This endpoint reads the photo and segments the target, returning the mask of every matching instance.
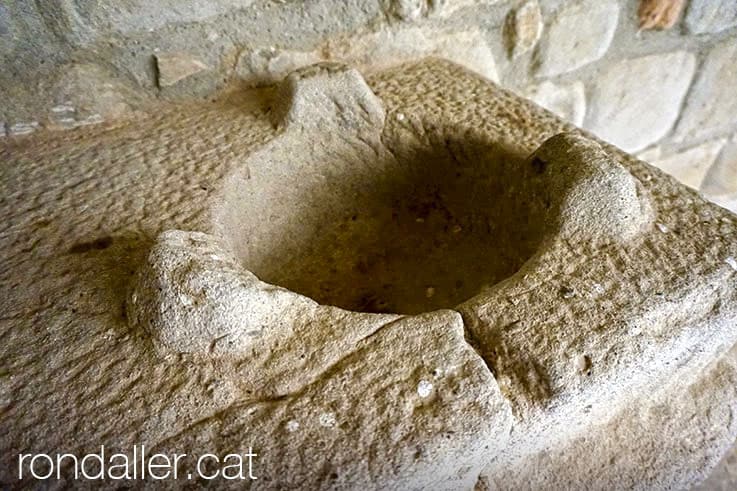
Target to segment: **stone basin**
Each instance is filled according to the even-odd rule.
[[[399,470],[364,477],[352,462],[361,462],[350,443],[333,440],[332,464],[341,486],[362,486],[366,479],[380,486],[456,488],[499,479],[540,451],[561,446],[590,430],[591,421],[605,420],[677,371],[702,366],[734,339],[734,274],[726,252],[709,272],[692,266],[687,284],[681,267],[658,262],[674,239],[663,240],[668,227],[657,221],[657,199],[627,165],[628,158],[575,129],[555,134],[530,153],[506,134],[492,138],[469,127],[434,123],[399,112],[389,115],[356,70],[326,63],[295,72],[282,83],[269,114],[279,134],[235,166],[211,200],[208,233],[171,231],[161,236],[140,273],[131,298],[131,322],[147,331],[159,353],[186,353],[240,364],[240,376],[265,378],[272,398],[296,397],[305,408],[315,403],[314,394],[304,401],[304,388],[340,379],[339,401],[327,405],[346,409],[363,424],[382,425],[398,417],[412,421],[419,409],[431,405],[434,416],[401,437],[406,441],[392,451],[414,447],[414,457],[400,458]],[[383,403],[355,402],[356,386],[364,396],[389,387],[371,389],[381,378],[410,386]],[[340,353],[354,353],[383,347],[389,351],[354,361],[369,371],[364,375],[344,366]],[[294,433],[278,441],[283,453],[311,446]],[[395,414],[408,389],[414,416]],[[275,473],[280,486],[307,470]],[[299,425],[305,416],[266,424],[269,435],[273,424]],[[392,377],[364,360],[396,367]],[[339,417],[332,409],[312,418],[318,422]],[[449,348],[441,363],[429,366],[426,360]],[[356,424],[347,415],[340,428]],[[403,338],[407,347],[390,347]],[[380,438],[395,438],[377,428]],[[275,470],[288,464],[272,461]],[[320,438],[305,428],[307,438]]]
[[[81,134],[74,143],[47,141],[17,154],[33,162],[33,172],[8,176],[8,181],[37,194],[30,202],[12,195],[22,239],[5,243],[22,272],[42,266],[50,279],[9,291],[6,337],[15,372],[1,394],[9,424],[3,452],[46,451],[67,440],[90,452],[91,446],[145,443],[151,452],[201,454],[257,451],[256,480],[244,483],[254,489],[487,489],[562,488],[576,483],[621,482],[624,487],[683,487],[703,477],[735,439],[734,369],[719,360],[737,341],[737,219],[642,162],[450,63],[429,60],[376,75],[367,83],[358,72],[340,65],[320,65],[292,74],[256,108],[236,103],[195,109],[182,119],[179,110],[130,127]],[[59,424],[38,425],[35,410],[52,401],[59,410]],[[35,188],[35,181],[67,183],[59,191]],[[25,387],[52,384],[42,401]],[[35,309],[28,298],[50,298],[51,307]],[[75,208],[79,196],[85,196],[88,208]],[[24,355],[44,363],[23,365]],[[54,213],[43,227],[40,213]],[[91,234],[95,240],[65,243]]]

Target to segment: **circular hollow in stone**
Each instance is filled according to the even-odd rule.
[[[233,180],[225,193],[220,221],[221,231],[245,267],[261,279],[310,297],[318,302],[354,311],[411,314],[453,307],[516,272],[534,254],[543,237],[543,225],[531,216],[527,197],[520,190],[526,156],[504,145],[434,134],[430,144],[407,135],[394,139],[386,138],[372,142],[335,142],[323,145],[297,144],[286,150],[285,143],[249,162],[248,176]]]

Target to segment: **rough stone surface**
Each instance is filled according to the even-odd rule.
[[[586,110],[585,88],[583,83],[578,81],[565,85],[557,85],[549,81],[545,81],[537,85],[529,87],[525,90],[525,95],[541,106],[551,111],[562,118],[578,126],[582,126]]]
[[[539,2],[544,27],[542,37],[526,55],[510,58],[509,22],[526,1],[468,0],[416,0],[208,1],[70,0],[59,2],[0,1],[0,139],[7,147],[1,157],[4,187],[18,191],[3,193],[0,205],[6,208],[5,254],[29,257],[17,276],[6,272],[3,286],[9,293],[0,319],[4,343],[13,336],[20,317],[35,315],[34,325],[46,331],[10,352],[15,367],[45,350],[36,344],[58,341],[46,368],[33,371],[37,386],[52,387],[85,401],[91,398],[77,381],[68,390],[58,375],[85,369],[81,350],[109,352],[100,339],[112,339],[127,355],[142,359],[143,369],[125,361],[109,369],[124,393],[142,394],[121,386],[140,375],[161,381],[158,390],[170,392],[173,402],[169,407],[150,394],[129,405],[134,413],[152,415],[124,421],[150,437],[156,424],[170,428],[228,406],[241,392],[230,378],[196,368],[191,378],[166,363],[152,371],[153,359],[117,340],[128,332],[117,319],[101,321],[108,306],[116,310],[123,296],[108,295],[110,289],[126,290],[128,269],[136,270],[158,233],[165,229],[205,230],[203,198],[217,189],[222,170],[245,160],[255,145],[270,142],[269,124],[287,132],[311,127],[267,88],[255,92],[232,90],[213,106],[192,102],[219,98],[223,88],[270,85],[299,67],[340,57],[366,73],[427,55],[446,57],[522,92],[534,84],[538,102],[579,123],[579,90],[552,91],[584,83],[590,97],[601,74],[621,62],[645,56],[687,51],[696,54],[697,79],[681,109],[675,135],[666,135],[638,154],[647,162],[676,159],[670,165],[686,179],[697,181],[706,160],[696,156],[690,169],[674,155],[710,141],[729,139],[736,129],[734,98],[735,10],[733,2],[692,0],[681,14],[679,27],[668,32],[640,31],[637,26],[665,29],[678,19],[679,0],[617,1],[548,0]],[[639,413],[625,408],[610,419],[601,416],[599,434],[590,428],[585,437],[509,467],[505,480],[519,488],[586,487],[580,476],[604,487],[656,487],[666,482],[690,482],[702,478],[719,445],[697,420],[728,428],[714,417],[729,411],[725,395],[733,387],[730,363],[718,362],[714,371],[693,373],[699,380],[662,386],[669,407],[690,399],[685,384],[702,394],[693,399],[697,412],[683,406],[666,414],[649,398]],[[310,270],[297,258],[289,264],[300,274],[291,277],[275,267],[266,272],[319,298],[321,287],[337,288],[334,298],[370,311],[407,307],[409,312],[456,305],[483,284],[507,277],[533,252],[508,242],[489,249],[473,219],[451,220],[443,209],[428,209],[429,190],[425,188],[419,214],[402,200],[398,225],[383,219],[374,224],[384,236],[406,236],[401,227],[412,227],[401,260],[390,265],[401,274],[388,275],[386,257],[368,256],[310,284]],[[455,161],[474,169],[473,161],[492,163],[477,147],[454,144],[443,150],[444,136],[425,143],[420,136],[436,134],[409,108],[426,95],[428,107],[453,108],[455,118],[439,109],[422,112],[437,120],[474,121],[491,118],[532,120],[526,112],[475,112],[489,94],[461,80],[462,97],[454,98],[455,80],[436,89],[434,76],[402,78],[395,73],[392,83],[384,79],[381,110],[366,96],[369,118],[347,118],[346,124],[384,121],[417,130],[411,139],[418,148],[433,148],[434,159],[418,151],[398,154],[413,167],[430,158],[432,169]],[[737,195],[729,143],[703,179],[701,191],[713,202],[737,211]],[[180,53],[209,67],[170,85],[158,85],[155,53]],[[29,404],[19,423],[34,429],[46,404],[89,416],[86,423],[109,429],[110,421],[96,417],[87,401],[76,407],[52,394],[35,406]],[[419,268],[414,255],[444,250],[454,257],[475,259],[480,268],[458,260],[451,269],[473,280],[461,285],[431,257]],[[578,50],[605,55],[548,79],[538,76],[546,55],[565,69],[578,63],[565,58]],[[3,408],[28,399],[29,389],[19,389],[0,361],[0,404]],[[737,477],[727,456],[711,485],[737,489]],[[383,152],[376,159],[341,146],[341,159],[388,164],[392,157]],[[76,422],[79,442],[91,442],[104,433],[125,440],[115,429],[97,432]],[[579,374],[599,364],[588,353],[573,353],[570,365]],[[328,250],[333,239],[315,234],[311,240],[294,240],[305,252],[311,243]],[[327,410],[316,417],[330,428],[340,427],[340,414]],[[654,228],[668,238],[680,231],[668,220],[657,219]],[[356,231],[344,216],[335,218],[346,230],[325,226],[343,238]],[[438,388],[434,380],[420,375],[406,385],[418,397],[421,381]],[[377,278],[360,291],[350,287],[362,273]],[[494,154],[522,165],[521,155],[497,147]],[[12,303],[27,284],[38,300]],[[598,27],[582,39],[574,36],[592,17]],[[451,173],[430,175],[423,183],[454,182]],[[565,285],[559,296],[570,303],[580,292]],[[606,19],[599,11],[616,2],[620,14]],[[560,15],[583,6],[577,25]],[[307,423],[289,418],[283,431],[297,431]],[[565,42],[544,52],[550,32]],[[23,217],[36,206],[38,231]],[[20,185],[5,184],[15,172],[27,174]],[[500,213],[493,215],[500,231],[511,229]],[[123,354],[114,353],[94,366],[106,367]],[[313,150],[301,149],[284,161],[299,160]],[[435,234],[436,242],[423,240],[422,225]],[[183,401],[189,397],[203,405],[202,414]],[[113,383],[79,376],[93,387]],[[660,112],[637,100],[643,115]],[[195,378],[214,374],[205,390]],[[299,258],[330,259],[316,250]],[[533,464],[539,470],[537,482],[525,472]],[[343,190],[345,203],[363,195]],[[41,432],[31,429],[27,439],[38,442]],[[524,158],[543,141],[525,145]],[[54,427],[47,435],[58,440],[63,430]],[[59,288],[76,300],[60,302]],[[511,147],[525,137],[510,133]],[[63,309],[72,303],[79,320]],[[384,150],[401,149],[390,139]],[[48,135],[46,130],[65,130],[65,135]],[[330,98],[312,101],[329,108]],[[32,270],[30,260],[49,267]],[[317,119],[335,129],[334,119]],[[617,32],[611,42],[605,41],[609,30]],[[711,220],[699,214],[692,224]],[[281,90],[285,102],[295,93]],[[365,252],[386,252],[367,245]],[[154,406],[139,410],[141,400]],[[23,275],[42,281],[18,280]],[[611,91],[614,105],[620,92]]]
[[[690,137],[703,137],[735,127],[735,115],[737,111],[737,99],[734,95],[734,87],[737,87],[737,72],[734,61],[737,57],[737,43],[729,40],[718,45],[711,50],[699,71],[696,81],[690,91],[679,123],[676,132],[678,137],[683,140]]]
[[[651,161],[652,164],[676,178],[681,182],[695,189],[701,189],[704,179],[719,153],[724,144],[724,140],[717,140],[693,147],[682,151],[676,154],[658,158],[658,159]]]
[[[206,64],[194,57],[186,53],[155,53],[158,75],[157,79],[159,87],[164,87],[173,85],[208,68]]]
[[[456,33],[440,34],[424,28],[396,28],[383,30],[360,37],[352,37],[329,42],[323,49],[326,59],[348,63],[363,68],[383,69],[414,59],[429,56],[436,56],[447,59],[479,73],[493,81],[498,81],[498,76],[492,51],[480,33],[473,31]]]
[[[431,56],[435,56],[451,60],[492,80],[497,81],[498,75],[492,51],[479,32],[435,33],[425,28],[417,27],[395,27],[359,36],[354,36],[332,40],[314,51],[294,51],[271,48],[253,52],[247,51],[240,56],[236,69],[237,74],[248,84],[256,85],[276,83],[293,70],[321,61],[337,61],[354,65],[365,71],[384,69],[413,59]]]
[[[542,34],[543,26],[543,21],[539,3],[535,0],[529,0],[511,13],[508,23],[508,42],[510,55],[513,59],[531,50],[536,44]]]
[[[606,53],[612,41],[618,23],[619,13],[619,5],[615,1],[579,0],[574,2],[563,4],[551,20],[540,44],[537,56],[537,76],[552,76],[572,71],[599,59]]]
[[[236,67],[236,75],[250,85],[268,85],[278,82],[294,70],[323,60],[319,52],[313,51],[308,52],[285,50],[269,47],[245,52],[240,55]]]
[[[693,76],[696,63],[695,55],[687,52],[676,52],[662,55],[653,55],[622,61],[603,71],[593,86],[584,126],[602,138],[630,152],[641,150],[666,135],[670,130],[678,117],[680,108]]]
[[[737,26],[737,4],[730,0],[690,0],[684,21],[685,26],[688,31],[696,34],[711,33],[716,33]]]
[[[709,198],[715,200],[719,203],[737,202],[737,138],[732,138],[723,148],[717,157],[715,162],[708,171],[702,184],[701,189]],[[731,207],[727,206],[734,210],[737,209],[733,203]]]
[[[54,95],[54,101],[55,105],[51,107],[47,120],[52,124],[67,128],[93,124],[106,120],[116,120],[133,116],[133,106],[137,105],[146,100],[145,96],[138,95],[130,85],[124,81],[116,78],[113,74],[98,65],[86,63],[71,63],[63,68],[59,77],[53,81],[51,91]]]
[[[4,269],[0,273],[3,342],[0,346],[0,402],[6,424],[0,438],[2,459],[20,452],[95,452],[101,443],[128,453],[134,442],[155,450],[224,453],[253,447],[259,454],[253,488],[401,488],[460,489],[485,485],[580,487],[582,480],[612,489],[626,482],[681,489],[704,477],[735,439],[734,357],[736,273],[728,260],[737,256],[737,219],[654,169],[455,65],[431,60],[373,75],[366,85],[350,70],[329,67],[303,71],[281,91],[263,90],[232,94],[215,102],[167,107],[134,122],[1,141]],[[369,283],[392,256],[405,270],[400,284]],[[0,482],[6,487],[20,487],[6,464],[0,467]],[[343,258],[365,259],[333,272],[327,265],[344,265]],[[428,269],[435,283],[415,278]]]

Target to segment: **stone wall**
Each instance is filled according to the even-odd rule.
[[[53,3],[12,0],[0,4],[0,135],[24,135],[39,128],[64,129],[125,117],[151,110],[159,101],[207,98],[228,86],[270,84],[298,66],[326,59],[346,60],[368,71],[432,54],[454,60],[513,90],[669,172],[722,205],[737,211],[737,3],[731,0],[516,0],[317,0],[310,1],[170,0],[65,0]]]

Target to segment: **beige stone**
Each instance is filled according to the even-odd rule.
[[[366,82],[357,71],[335,64],[312,66],[291,74],[277,90],[255,90],[189,106],[162,107],[158,114],[112,128],[82,127],[73,135],[46,132],[1,141],[5,230],[0,239],[4,251],[0,402],[7,424],[0,438],[0,452],[90,452],[101,444],[129,452],[128,442],[144,443],[153,451],[221,454],[257,450],[257,480],[229,484],[254,488],[465,489],[488,486],[575,488],[583,482],[606,488],[641,482],[683,489],[705,476],[734,440],[734,324],[737,319],[735,270],[737,219],[658,171],[455,64],[429,60],[372,75]],[[11,481],[14,469],[2,466],[0,480]],[[679,451],[692,437],[699,452]],[[592,472],[605,461],[605,472]]]
[[[158,80],[158,85],[161,87],[171,86],[208,68],[206,64],[190,54],[178,52],[172,53],[162,53],[155,53],[157,66]]]
[[[576,0],[562,4],[548,25],[537,52],[537,76],[553,76],[572,71],[595,61],[604,56],[612,42],[618,24],[619,12],[619,5],[613,1]]]
[[[546,81],[537,85],[529,87],[525,90],[525,96],[564,119],[578,126],[582,126],[586,110],[585,88],[583,83],[579,81],[564,85],[557,85],[550,81]]]
[[[513,59],[531,50],[535,46],[541,35],[543,28],[543,22],[539,4],[536,0],[529,0],[510,14],[510,18],[508,22],[510,55]]]
[[[584,127],[590,130],[603,139],[631,152],[638,151],[656,142],[669,132],[678,118],[680,109],[694,75],[697,60],[692,53],[680,51],[672,53],[659,54],[620,61],[602,71],[592,86],[592,93],[589,99]]]
[[[683,183],[695,189],[700,189],[707,173],[717,157],[725,142],[724,140],[718,140],[709,142],[684,150],[675,154],[655,159],[651,163],[667,173],[673,176]]]
[[[499,81],[493,53],[480,32],[474,30],[465,32],[447,33],[437,33],[430,29],[419,27],[397,27],[384,29],[358,37],[352,36],[331,41],[321,50],[324,59],[352,64],[365,69],[384,69],[414,59],[429,56],[435,56],[452,61],[481,74],[493,81]]]

